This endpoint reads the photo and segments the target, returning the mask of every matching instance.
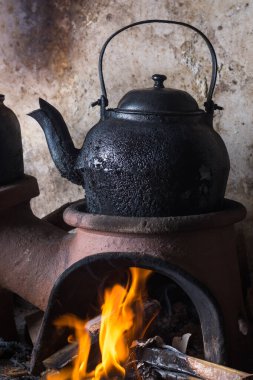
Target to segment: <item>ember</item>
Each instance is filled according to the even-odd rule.
[[[100,326],[99,343],[101,354],[101,361],[96,367],[94,371],[88,372],[87,367],[91,345],[91,338],[88,331],[88,324],[72,315],[64,316],[57,320],[56,324],[60,327],[67,326],[74,329],[75,333],[75,337],[79,346],[77,356],[74,361],[73,368],[64,369],[58,373],[48,374],[46,380],[65,380],[69,379],[76,380],[91,378],[95,380],[116,376],[121,378],[125,378],[125,370],[124,365],[129,358],[130,346],[134,340],[143,336],[145,332],[144,319],[144,305],[143,300],[146,296],[146,281],[152,272],[148,270],[137,268],[130,268],[131,277],[125,287],[120,284],[116,284],[112,287],[105,290],[104,295],[104,302],[101,308],[102,313]]]

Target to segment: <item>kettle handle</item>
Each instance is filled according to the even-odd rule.
[[[212,66],[212,70],[211,79],[207,96],[207,100],[204,104],[206,112],[212,113],[216,109],[223,109],[212,102],[212,98],[216,82],[217,74],[217,59],[215,51],[210,41],[200,30],[193,26],[183,22],[166,20],[160,19],[152,19],[150,20],[144,20],[132,23],[118,30],[111,35],[105,42],[100,52],[98,68],[99,74],[100,85],[102,94],[99,100],[91,104],[93,106],[99,105],[101,108],[101,115],[103,119],[105,114],[105,109],[108,103],[107,93],[104,80],[103,69],[103,59],[106,48],[109,43],[115,36],[124,31],[132,27],[139,25],[150,23],[161,23],[174,24],[184,26],[189,28],[196,32],[203,38],[207,45],[211,55]]]

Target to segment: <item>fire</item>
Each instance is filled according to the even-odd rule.
[[[101,308],[101,320],[99,338],[99,345],[101,353],[101,361],[92,372],[87,372],[87,366],[91,345],[91,340],[87,328],[87,323],[71,315],[61,317],[57,322],[57,326],[62,327],[67,326],[74,329],[75,333],[75,337],[78,343],[78,354],[71,369],[65,369],[56,374],[47,374],[47,380],[81,380],[86,379],[99,380],[113,378],[114,376],[118,378],[124,378],[125,374],[124,364],[127,360],[129,356],[129,349],[134,339],[141,338],[144,332],[143,319],[144,310],[143,301],[143,297],[145,296],[146,282],[152,271],[134,267],[130,269],[131,277],[125,287],[120,284],[116,284],[111,288],[107,288],[104,293],[104,302]]]

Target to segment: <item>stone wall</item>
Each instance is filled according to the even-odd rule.
[[[0,0],[0,92],[6,95],[5,104],[14,110],[19,118],[22,129],[26,173],[36,176],[41,190],[41,196],[33,200],[33,210],[41,217],[66,202],[83,197],[83,190],[61,178],[50,157],[43,133],[37,123],[25,115],[38,107],[38,98],[42,97],[57,107],[64,116],[77,147],[81,147],[85,134],[99,118],[99,108],[92,109],[89,104],[98,98],[100,92],[97,71],[98,54],[104,41],[112,32],[128,23],[147,18],[160,18],[184,21],[195,25],[209,37],[216,50],[219,63],[219,71],[215,102],[224,107],[224,111],[215,113],[215,127],[226,143],[231,160],[231,168],[227,196],[242,202],[248,209],[248,220],[240,225],[253,263],[253,239],[252,235],[253,221],[253,106],[253,0],[247,0],[119,0]],[[167,74],[167,86],[188,90],[202,105],[210,78],[210,60],[206,45],[194,33],[182,27],[166,25],[147,25],[123,33],[113,41],[105,57],[105,77],[111,106],[115,106],[124,93],[133,88],[151,86],[151,74],[158,72]]]

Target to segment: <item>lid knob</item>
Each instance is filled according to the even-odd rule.
[[[154,88],[164,88],[163,82],[168,78],[164,75],[160,74],[155,74],[152,76],[152,80],[153,79],[155,83],[154,84]]]
[[[0,95],[0,102],[3,102],[5,100],[5,96],[1,94]]]

